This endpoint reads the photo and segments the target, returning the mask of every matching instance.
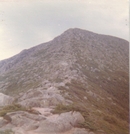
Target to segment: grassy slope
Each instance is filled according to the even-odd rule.
[[[66,85],[70,88],[61,87],[60,90],[64,91],[62,92],[66,91],[69,93],[69,97],[66,98],[68,98],[74,102],[72,105],[66,106],[62,105],[58,105],[55,111],[55,113],[59,113],[67,111],[78,111],[82,113],[82,114],[85,118],[85,123],[80,125],[82,127],[88,128],[96,132],[100,131],[98,130],[102,130],[107,134],[128,134],[128,110],[127,110],[117,103],[116,102],[116,101],[119,102],[113,96],[100,88],[95,84],[96,85],[93,85],[92,89],[88,89],[98,94],[97,91],[102,93],[104,97],[104,99],[99,99],[99,100],[95,97],[90,95],[85,91],[89,90],[81,83],[76,81],[72,81],[72,83]],[[113,102],[106,98],[109,97],[113,98],[112,99],[116,104],[117,105],[113,105],[112,103]],[[86,98],[88,99],[84,99],[84,96],[88,97]],[[128,107],[128,103],[124,105]],[[121,99],[120,97],[119,100]]]

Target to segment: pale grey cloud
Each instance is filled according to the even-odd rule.
[[[24,49],[29,48],[40,43],[48,41],[52,39],[63,32],[69,28],[77,27],[91,31],[103,34],[107,34],[123,38],[128,40],[128,9],[128,1],[126,0],[67,0],[66,1],[62,0],[22,0],[24,1],[16,0],[8,0],[4,1],[0,0],[0,60],[11,56],[19,52]]]

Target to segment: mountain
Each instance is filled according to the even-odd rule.
[[[69,29],[59,36],[50,41],[26,50],[24,50],[20,53],[8,59],[0,61],[0,92],[15,98],[16,102],[25,107],[44,107],[56,106],[54,113],[62,113],[72,111],[77,111],[81,113],[85,119],[85,121],[81,126],[84,128],[91,130],[95,133],[114,134],[128,134],[129,93],[128,74],[128,64],[129,60],[128,56],[129,52],[129,42],[125,40],[116,37],[105,35],[98,34],[88,31],[76,28],[72,28],[74,29]]]

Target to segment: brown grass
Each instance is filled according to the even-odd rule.
[[[28,110],[24,107],[18,104],[11,104],[13,105],[9,105],[2,107],[4,108],[1,108],[0,112],[0,116],[5,116],[7,113],[17,111],[24,111]]]
[[[64,92],[63,93],[67,91],[69,94],[70,95],[66,98],[72,100],[74,103],[70,105],[63,105],[61,104],[57,106],[54,112],[57,113],[59,113],[71,111],[78,111],[84,116],[85,120],[86,121],[82,124],[80,124],[80,127],[84,127],[98,133],[99,130],[103,130],[105,133],[106,134],[128,134],[128,113],[127,109],[126,109],[119,104],[118,103],[114,97],[105,90],[103,90],[96,85],[98,84],[92,84],[92,85],[89,89],[85,87],[85,85],[81,83],[76,81],[72,81],[72,82],[65,85],[69,87],[70,88],[60,87],[59,89]],[[97,101],[97,98],[94,97],[89,95],[86,91],[87,91],[90,90],[95,93],[101,96],[104,96],[104,100],[100,99],[101,100]],[[111,97],[112,99],[113,100],[108,100],[107,97]],[[87,98],[87,100],[84,99],[84,96],[88,97]],[[116,103],[116,105],[112,105],[112,102]]]

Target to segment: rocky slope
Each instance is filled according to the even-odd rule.
[[[81,113],[85,121],[81,123],[78,127],[69,127],[66,131],[62,130],[63,133],[68,133],[78,134],[78,132],[84,134],[92,133],[92,130],[94,133],[115,134],[128,134],[128,96],[129,92],[128,87],[128,42],[122,39],[110,36],[98,34],[84,30],[74,28],[66,31],[62,34],[51,41],[23,51],[17,55],[5,60],[0,61],[0,92],[1,92],[14,98],[13,103],[17,103],[28,109],[29,108],[53,108],[52,116],[56,116],[56,115],[61,113],[66,114],[71,111],[76,111]],[[39,124],[35,131],[30,133],[36,133],[40,128]],[[77,130],[79,126],[85,128],[86,130],[83,129]],[[40,130],[41,133],[52,133],[50,132],[44,132],[44,130]],[[16,132],[16,125],[13,130]],[[6,127],[1,126],[4,130]],[[56,132],[61,134],[61,131]],[[45,124],[41,126],[46,126],[46,122]],[[23,132],[17,128],[21,133]],[[62,121],[60,120],[58,123]],[[51,126],[55,126],[54,124]]]

